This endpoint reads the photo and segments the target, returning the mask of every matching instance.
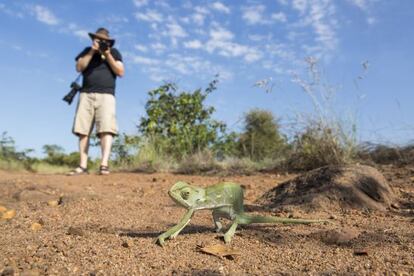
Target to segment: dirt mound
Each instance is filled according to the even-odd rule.
[[[384,177],[377,169],[367,166],[328,166],[311,171],[292,180],[283,183],[267,192],[256,202],[270,208],[287,207],[299,207],[303,210],[310,211],[322,211],[331,212],[350,208],[376,210],[384,211],[391,206],[395,198],[392,190]]]

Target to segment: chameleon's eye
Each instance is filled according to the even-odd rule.
[[[187,191],[182,191],[181,193],[181,197],[185,200],[189,198],[189,194],[191,194]]]

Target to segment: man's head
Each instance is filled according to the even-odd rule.
[[[89,33],[89,35],[93,41],[94,40],[104,41],[108,42],[110,47],[114,46],[115,40],[109,36],[109,31],[105,28],[101,27],[100,29],[99,27],[95,33]]]

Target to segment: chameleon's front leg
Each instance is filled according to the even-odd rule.
[[[171,238],[175,238],[180,232],[189,222],[194,212],[194,210],[193,209],[189,209],[182,218],[177,225],[174,226],[169,229],[165,232],[158,236],[156,240],[159,244],[159,245],[163,246],[164,244],[165,239]]]
[[[224,239],[225,243],[230,243],[231,240],[235,234],[236,230],[236,229],[238,225],[237,219],[235,219],[232,224],[228,230],[224,235]]]

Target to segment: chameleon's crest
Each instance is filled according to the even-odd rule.
[[[204,189],[196,187],[190,185],[185,182],[179,182],[175,183],[171,188],[168,193],[173,200],[178,204],[188,209],[196,205],[196,203],[201,201],[204,200]]]

